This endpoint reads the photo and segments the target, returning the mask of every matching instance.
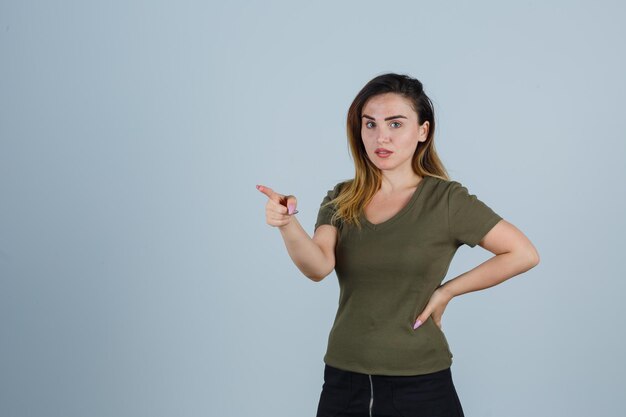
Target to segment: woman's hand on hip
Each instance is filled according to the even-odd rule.
[[[451,299],[449,293],[438,287],[431,296],[428,303],[422,312],[418,316],[414,322],[414,330],[418,328],[423,323],[431,316],[435,324],[442,330],[441,320],[446,307]]]

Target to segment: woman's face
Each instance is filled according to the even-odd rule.
[[[429,122],[424,122],[422,126],[418,125],[417,115],[410,105],[407,99],[395,93],[385,93],[370,98],[363,107],[361,122],[361,136],[367,154],[370,160],[381,170],[393,170],[397,168],[411,170],[411,161],[418,143],[427,140]],[[392,152],[388,154],[376,152],[380,147]]]

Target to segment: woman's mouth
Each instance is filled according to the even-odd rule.
[[[380,157],[382,158],[386,158],[390,156],[393,153],[390,151],[376,151],[375,154]]]

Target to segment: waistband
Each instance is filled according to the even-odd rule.
[[[327,364],[324,365],[328,372],[332,372],[340,374],[349,375],[353,381],[366,380],[374,379],[388,381],[404,381],[406,382],[414,380],[430,380],[444,378],[442,379],[451,378],[451,368],[449,367],[432,373],[413,375],[390,375],[368,374],[337,368]]]

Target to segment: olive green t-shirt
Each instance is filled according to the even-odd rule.
[[[459,182],[424,176],[419,183],[410,200],[396,215],[379,224],[370,223],[361,213],[362,229],[340,222],[333,224],[338,230],[338,238],[335,250],[335,268],[340,290],[338,309],[329,336],[324,363],[341,369],[374,375],[414,375],[430,373],[450,367],[453,355],[443,332],[430,317],[414,331],[413,325],[417,316],[422,312],[436,288],[442,283],[455,252],[463,243],[473,248],[502,217],[497,214]],[[329,224],[336,206],[321,207],[336,196],[344,182],[340,182],[323,198],[314,229],[323,224]]]

